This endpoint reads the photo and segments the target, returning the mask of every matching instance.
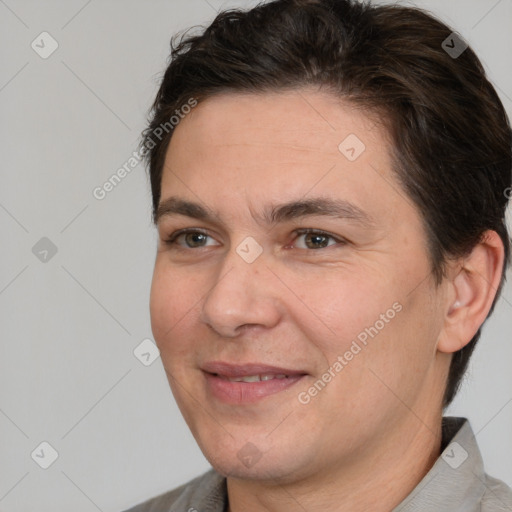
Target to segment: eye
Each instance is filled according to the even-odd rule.
[[[208,235],[208,234],[202,231],[198,230],[184,229],[186,230],[181,230],[174,233],[165,241],[165,245],[175,245],[186,249],[187,248],[189,249],[205,247],[209,245],[217,245],[215,244],[207,244],[205,243],[209,237],[212,241],[214,239]],[[181,240],[185,243],[180,243]]]
[[[325,248],[334,245],[344,245],[346,242],[326,232],[310,228],[306,228],[294,231],[297,235],[294,241],[296,247],[300,249],[309,249],[316,250]],[[206,233],[197,229],[183,229],[172,234],[169,238],[165,240],[165,244],[171,246],[177,246],[178,248],[189,249],[199,248],[218,245],[217,243],[208,243],[208,239],[215,240]],[[296,245],[296,241],[304,236],[304,243],[302,247]]]
[[[301,229],[294,232],[299,236],[294,240],[298,240],[299,238],[304,236],[305,247],[297,247],[300,249],[322,249],[332,245],[340,244],[343,245],[346,243],[344,240],[339,239],[328,233],[319,230],[313,229]],[[329,243],[329,239],[333,242],[334,243]]]

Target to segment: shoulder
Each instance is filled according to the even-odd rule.
[[[225,478],[213,470],[209,471],[185,484],[152,498],[133,507],[124,512],[187,512],[188,508],[194,509],[207,503],[214,506],[203,509],[214,511],[218,510],[222,511],[225,491]]]
[[[182,493],[186,487],[193,482],[190,482],[165,493],[161,494],[124,511],[125,512],[156,512],[157,510],[163,512],[171,509],[170,508]]]
[[[512,511],[512,489],[502,481],[485,474],[485,481],[483,482],[485,486],[485,492],[482,498],[481,505],[481,512],[507,512]]]

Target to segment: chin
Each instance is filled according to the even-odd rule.
[[[234,458],[226,459],[228,458],[209,458],[209,462],[216,471],[226,477],[243,480],[260,481],[260,482],[269,481],[276,484],[279,483],[283,484],[288,483],[294,480],[293,475],[293,471],[281,464],[264,460],[265,454],[258,462],[242,464],[235,455]]]
[[[304,469],[310,466],[306,463],[302,463],[296,447],[288,446],[281,439],[270,445],[268,438],[266,442],[239,442],[227,435],[221,442],[215,442],[210,439],[206,442],[196,439],[202,452],[211,465],[217,472],[226,477],[244,480],[265,481],[283,484],[292,482],[304,475]],[[264,440],[263,434],[260,438]],[[255,443],[262,447],[257,447]]]

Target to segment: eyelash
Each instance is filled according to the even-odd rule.
[[[176,242],[179,236],[190,234],[201,234],[211,238],[209,234],[202,230],[198,229],[188,229],[179,230],[173,233],[169,238],[164,241],[165,244],[171,246],[176,246],[182,250],[189,250],[205,248],[206,247],[181,247]],[[302,235],[309,234],[313,234],[332,239],[338,244],[345,245],[347,241],[334,236],[327,232],[311,228],[296,229],[294,232],[297,235],[294,241]],[[332,246],[328,246],[326,247],[321,247],[317,249],[300,249],[303,250],[314,251],[316,250],[325,249]]]

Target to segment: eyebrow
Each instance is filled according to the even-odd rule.
[[[254,216],[258,222],[270,225],[311,216],[323,216],[353,221],[366,227],[371,227],[375,224],[372,218],[364,211],[352,203],[342,199],[334,199],[321,197],[302,199],[277,205],[270,205],[264,210],[262,215],[257,214]],[[164,217],[180,215],[212,223],[218,222],[222,224],[219,214],[209,208],[198,203],[189,201],[175,196],[171,196],[160,203],[156,211],[155,220],[156,225]]]

